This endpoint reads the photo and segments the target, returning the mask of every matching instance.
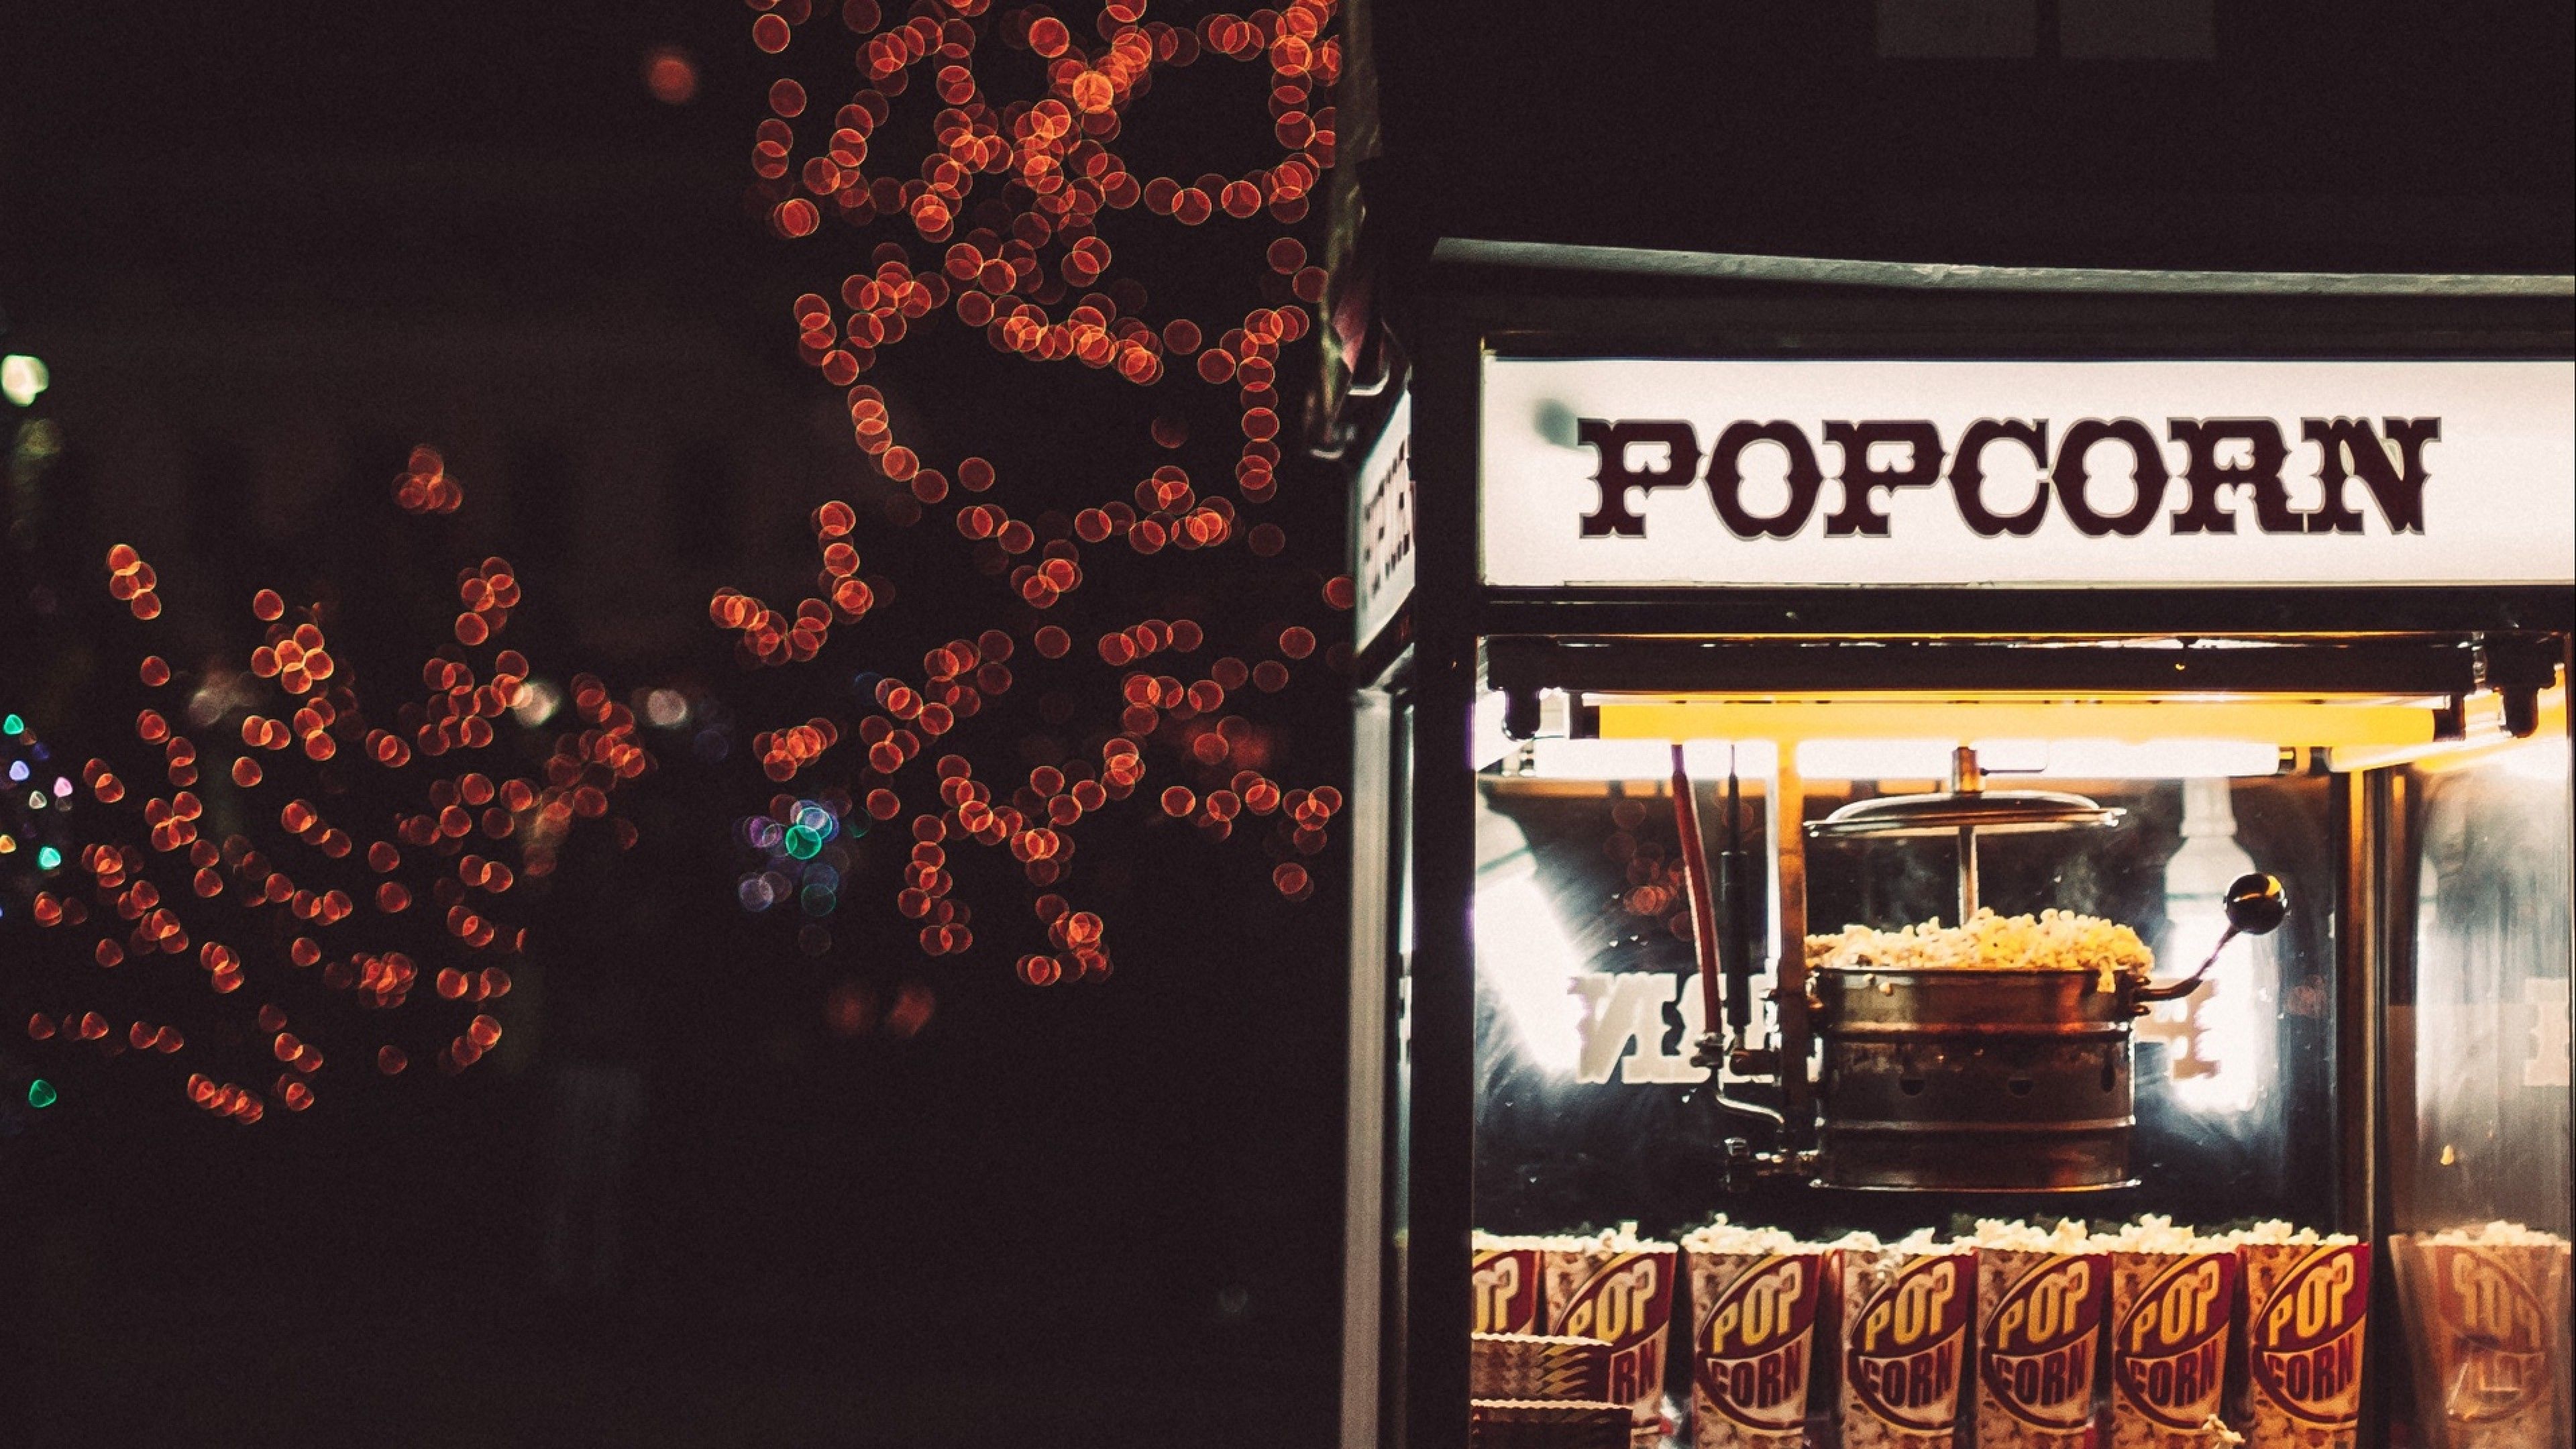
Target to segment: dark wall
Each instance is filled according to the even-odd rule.
[[[2571,264],[2569,18],[2565,7],[2435,5],[2406,0],[2260,5],[2161,0],[1835,0],[1806,5],[1609,3],[1574,8],[1504,1],[1471,7],[1378,3],[1369,8],[1386,174],[1367,181],[1373,221],[1407,232],[1698,250],[2015,264],[2313,269],[2565,271]]]

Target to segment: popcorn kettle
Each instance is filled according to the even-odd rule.
[[[2131,1023],[2154,1003],[2188,996],[2238,935],[2266,935],[2284,921],[2289,905],[2281,881],[2260,872],[2236,879],[2224,898],[2226,929],[2197,971],[2165,984],[2122,976],[2106,991],[2093,969],[2045,968],[1804,969],[1803,943],[1785,943],[1777,1001],[1781,1048],[1751,1050],[1744,1044],[1756,943],[1748,926],[1746,868],[1731,809],[1721,871],[1712,873],[1699,832],[1694,792],[1676,749],[1673,785],[1710,1034],[1698,1059],[1738,1077],[1776,1075],[1790,1104],[1805,1098],[1806,1041],[1821,1042],[1820,1066],[1812,1085],[1814,1149],[1756,1157],[1748,1144],[1729,1142],[1730,1155],[1752,1167],[1806,1172],[1818,1186],[1897,1191],[2069,1193],[2130,1186],[2129,1145],[2135,1123]],[[2062,791],[1988,791],[1973,749],[1961,747],[1946,790],[1860,801],[1802,828],[1813,841],[1949,836],[1957,840],[1959,919],[1972,920],[1978,908],[1977,841],[1980,835],[2117,828],[2125,812]],[[1738,1035],[1731,1050],[1714,1031],[1722,1008],[1725,1021]]]

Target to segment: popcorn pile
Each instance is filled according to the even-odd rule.
[[[1685,1252],[1697,1254],[1770,1255],[1814,1249],[1800,1243],[1795,1235],[1783,1229],[1731,1223],[1724,1214],[1718,1214],[1711,1223],[1686,1233],[1680,1241]]]
[[[2521,1223],[2500,1220],[2481,1225],[2450,1229],[2427,1235],[2423,1241],[2440,1246],[2516,1247],[2532,1248],[2564,1246],[2568,1240],[2562,1236],[2533,1229]]]
[[[1829,1249],[1851,1253],[1890,1253],[1917,1256],[1950,1250],[1939,1239],[1934,1229],[1922,1226],[1894,1243],[1885,1243],[1876,1235],[1866,1230],[1855,1230],[1828,1244]]]
[[[2201,1234],[2191,1226],[2174,1224],[2168,1215],[2146,1213],[2139,1220],[2108,1233],[2096,1234],[2094,1240],[2097,1250],[2118,1253],[2183,1254],[2221,1250],[2227,1241],[2217,1236]]]
[[[2341,1233],[2325,1234],[2312,1227],[2296,1227],[2284,1220],[2275,1219],[2261,1222],[2247,1228],[2239,1229],[2220,1235],[2239,1247],[2276,1246],[2349,1246],[2359,1243],[2357,1236]],[[2519,1227],[2511,1224],[2496,1224],[2497,1227]]]
[[[1969,1240],[1982,1249],[2001,1251],[2062,1254],[2077,1254],[2091,1250],[2091,1237],[2083,1220],[2061,1219],[2053,1230],[2044,1230],[2026,1221],[2015,1220],[1979,1219]]]
[[[1588,1254],[1606,1256],[1659,1250],[1670,1251],[1674,1244],[1644,1239],[1637,1235],[1635,1221],[1627,1222],[1589,1234],[1516,1235],[1493,1234],[1480,1229],[1473,1232],[1471,1246],[1474,1251],[1532,1251]]]
[[[2153,955],[2132,927],[2099,918],[2051,908],[2038,915],[2004,917],[1982,907],[1964,927],[1944,927],[1935,920],[1889,932],[1853,925],[1836,935],[1809,936],[1806,943],[1808,968],[1850,971],[1948,969],[1997,970],[2086,970],[2097,974],[2098,990],[2115,990],[2119,976],[2144,977],[2153,970]]]

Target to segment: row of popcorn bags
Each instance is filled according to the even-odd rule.
[[[1685,1422],[1689,1449],[1792,1449],[1837,1442],[1849,1448],[2178,1449],[2231,1443],[2345,1449],[2353,1443],[2370,1260],[2365,1245],[2273,1224],[2246,1234],[2208,1237],[2154,1218],[2113,1236],[1986,1222],[1974,1238],[1939,1244],[1927,1230],[1892,1245],[1858,1233],[1829,1246],[1722,1221],[1685,1237],[1678,1258],[1688,1304],[1688,1416],[1653,1408],[1661,1361],[1640,1332],[1674,1311],[1663,1291],[1671,1245],[1597,1239],[1489,1240],[1478,1245],[1478,1331],[1523,1334],[1599,1330],[1605,1291],[1626,1292],[1617,1341],[1627,1363],[1608,1395],[1638,1405],[1635,1444],[1648,1447]]]
[[[2188,1449],[2244,1443],[2256,1449],[2356,1449],[2374,1266],[2369,1243],[2278,1223],[2210,1235],[2153,1216],[2110,1234],[1986,1221],[1969,1238],[1937,1243],[1928,1230],[1891,1245],[1858,1233],[1830,1245],[1802,1242],[1782,1230],[1716,1223],[1669,1245],[1621,1231],[1585,1237],[1479,1240],[1476,1263],[1477,1327],[1480,1334],[1557,1335],[1600,1342],[1603,1353],[1578,1365],[1587,1394],[1632,1405],[1635,1449],[1673,1443],[1696,1449]],[[2411,1427],[2421,1449],[2540,1449],[2571,1444],[2568,1334],[2570,1270],[2567,1238],[2502,1224],[2397,1237],[2385,1245],[2405,1316],[2416,1411]],[[1680,1302],[1687,1302],[1687,1408],[1664,1397],[1666,1334]]]

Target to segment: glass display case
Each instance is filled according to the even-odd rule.
[[[1642,295],[1562,276],[1464,278],[1423,305],[1408,396],[1358,473],[1359,691],[1344,1444],[1876,1445],[2555,1444],[2568,1442],[2570,817],[2567,693],[2576,472],[2565,283],[2396,280],[2361,298],[2278,277],[2214,298],[2145,274],[2007,282],[1956,273],[1935,287],[1744,284]]]

